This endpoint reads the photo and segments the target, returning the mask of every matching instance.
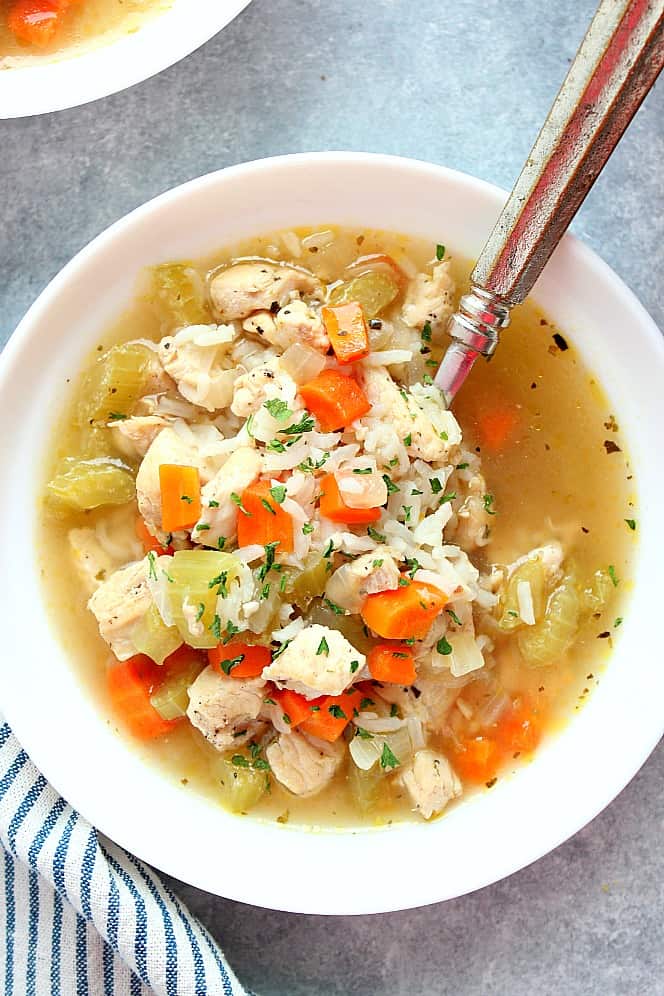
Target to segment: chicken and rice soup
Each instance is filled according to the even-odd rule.
[[[352,823],[435,817],[475,786],[489,787],[527,758],[589,695],[620,622],[619,598],[629,585],[629,555],[637,529],[631,473],[617,422],[566,338],[532,308],[522,309],[493,362],[474,371],[453,413],[446,410],[431,378],[444,347],[444,330],[467,272],[445,248],[388,233],[332,228],[276,233],[199,261],[162,264],[145,274],[136,301],[107,335],[77,381],[53,442],[40,517],[46,591],[57,624],[109,719],[180,780],[184,790],[203,789],[233,811],[307,823]]]

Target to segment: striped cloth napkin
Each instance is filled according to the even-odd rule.
[[[0,990],[7,996],[99,996],[247,996],[210,934],[148,867],[102,836],[60,797],[36,769],[0,715]]]

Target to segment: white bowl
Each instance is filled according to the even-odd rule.
[[[227,25],[251,0],[173,0],[172,7],[149,20],[134,34],[119,35],[107,44],[91,48],[76,55],[0,71],[0,118],[16,118],[74,107],[119,91],[147,79],[188,55]]]
[[[639,544],[633,591],[608,669],[584,709],[518,773],[455,808],[442,821],[354,831],[305,830],[233,816],[139,760],[130,743],[119,737],[85,691],[44,613],[35,552],[29,546],[30,527],[51,420],[67,392],[66,377],[76,370],[108,321],[131,299],[137,272],[145,265],[180,257],[195,257],[232,241],[287,226],[336,222],[397,230],[441,242],[470,258],[478,252],[504,200],[505,193],[473,178],[436,166],[396,158],[348,153],[321,153],[264,160],[213,173],[163,194],[110,227],[65,267],[31,308],[0,358],[0,416],[4,443],[0,539],[6,584],[0,610],[3,653],[0,659],[0,705],[25,748],[53,785],[104,833],[163,871],[212,893],[270,908],[321,914],[353,914],[401,909],[458,896],[506,876],[552,849],[594,817],[624,787],[654,747],[663,730],[664,670],[661,665],[661,514],[664,474],[660,443],[664,426],[664,343],[649,316],[611,270],[584,246],[568,236],[549,264],[534,296],[581,352],[605,388],[629,443],[639,494]]]

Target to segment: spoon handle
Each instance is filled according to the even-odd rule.
[[[452,340],[434,380],[450,404],[480,353],[489,358],[496,349],[500,330],[509,324],[511,307],[525,299],[650,88],[664,65],[664,0],[602,0],[524,166],[471,275],[471,292],[462,297],[458,311],[450,320],[448,331]]]

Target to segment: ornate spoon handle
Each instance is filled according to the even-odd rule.
[[[511,307],[525,299],[650,88],[664,65],[664,0],[602,0],[510,196],[479,257],[471,276],[472,290],[461,298],[458,312],[450,319],[448,331],[452,340],[434,379],[450,404],[479,354],[490,357],[497,347],[500,330],[509,324]]]

